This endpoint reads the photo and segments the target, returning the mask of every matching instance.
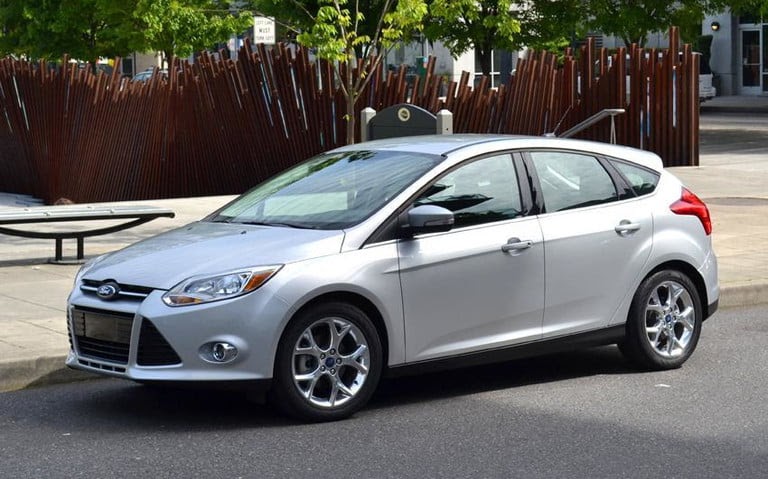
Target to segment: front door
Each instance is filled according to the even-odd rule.
[[[541,230],[536,217],[524,215],[515,167],[510,154],[500,154],[467,163],[437,179],[415,204],[433,204],[453,210],[455,217],[455,227],[449,232],[423,235],[400,241],[398,246],[406,333],[406,358],[409,362],[452,356],[541,338],[544,297],[544,262]]]
[[[761,65],[761,31],[757,28],[745,28],[740,30],[741,39],[740,84],[740,94],[745,95],[758,95],[762,92],[761,81],[762,70]]]

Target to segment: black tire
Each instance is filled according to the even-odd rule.
[[[380,338],[374,325],[365,313],[354,305],[338,302],[327,302],[305,308],[288,325],[281,338],[277,353],[271,394],[270,398],[275,406],[287,415],[301,420],[314,422],[331,421],[347,418],[365,405],[377,387],[383,366],[383,356]],[[337,332],[334,340],[331,327]],[[364,344],[365,352],[360,349]]]
[[[619,349],[629,360],[643,368],[651,370],[665,370],[679,368],[690,356],[696,348],[700,336],[702,321],[702,310],[700,297],[694,284],[685,274],[674,270],[662,270],[646,278],[640,285],[632,301],[626,325],[626,336],[623,342],[619,344]]]

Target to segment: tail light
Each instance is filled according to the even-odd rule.
[[[682,188],[681,198],[677,201],[670,205],[670,209],[673,213],[681,215],[692,215],[697,217],[701,222],[706,235],[710,235],[712,230],[711,220],[709,210],[704,202],[688,189]]]

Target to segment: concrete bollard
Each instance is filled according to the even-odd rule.
[[[369,141],[369,125],[370,121],[374,118],[376,114],[376,110],[370,107],[366,107],[361,111],[360,116],[360,134],[361,142]]]
[[[452,113],[446,109],[442,109],[437,113],[436,118],[436,134],[453,134],[453,126]]]

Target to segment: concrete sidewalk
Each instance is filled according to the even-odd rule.
[[[768,234],[768,115],[734,115],[715,112],[702,115],[702,153],[699,167],[669,169],[709,205],[714,224],[713,241],[719,259],[722,307],[768,302],[768,250],[763,246]],[[65,316],[65,304],[78,266],[48,264],[46,260],[54,254],[54,241],[28,239],[0,235],[0,331],[0,392],[41,384],[67,381],[92,375],[65,369],[64,359],[69,348]],[[231,196],[130,202],[134,204],[150,204],[173,209],[178,215],[173,219],[160,218],[142,226],[105,236],[85,238],[85,255],[90,257],[126,246],[148,236],[200,219],[232,198]],[[64,256],[75,257],[74,242],[65,242]],[[6,197],[1,199],[8,205],[17,199]],[[20,197],[18,201],[29,201],[29,197]]]

